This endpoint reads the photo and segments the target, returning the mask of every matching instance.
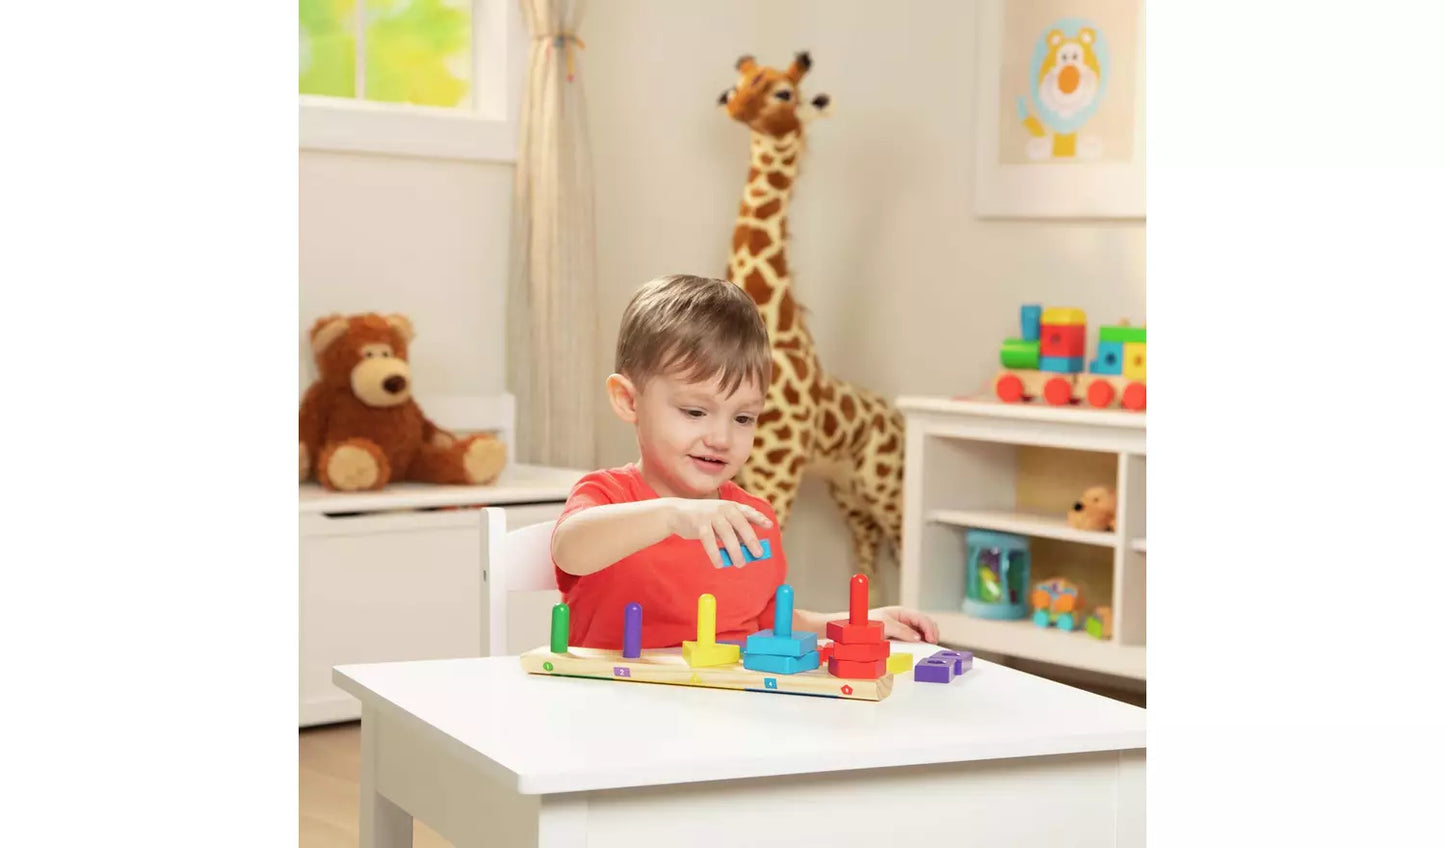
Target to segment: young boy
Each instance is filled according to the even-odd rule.
[[[643,611],[642,648],[673,647],[696,638],[698,596],[708,592],[716,598],[716,639],[740,642],[753,632],[773,627],[775,591],[785,580],[787,567],[775,514],[768,502],[744,491],[731,480],[749,456],[771,371],[768,335],[756,306],[740,287],[722,280],[675,274],[646,283],[625,309],[617,345],[616,370],[605,383],[614,412],[635,427],[641,457],[634,463],[590,473],[576,484],[553,533],[552,548],[558,585],[570,610],[571,645],[616,649],[621,647],[626,605],[639,602]],[[920,613],[895,607],[870,610],[870,618],[883,621],[887,639],[937,642],[937,623]],[[793,629],[824,634],[826,621],[847,618],[847,612],[825,614],[795,608]],[[744,564],[743,547],[759,557],[763,539],[770,541],[771,557]],[[719,549],[725,549],[734,567],[723,567]]]

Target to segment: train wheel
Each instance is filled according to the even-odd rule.
[[[1146,407],[1146,385],[1139,383],[1131,383],[1126,388],[1122,397],[1122,406],[1132,411],[1143,411]]]
[[[1106,408],[1113,402],[1115,395],[1114,387],[1106,380],[1100,379],[1091,383],[1088,389],[1087,398],[1090,405],[1096,408]]]
[[[1023,382],[1018,376],[1010,374],[999,377],[995,389],[997,397],[1005,403],[1015,403],[1020,401],[1023,395]]]
[[[1046,628],[1050,626],[1050,617],[1047,609],[1039,609],[1034,612],[1033,620],[1034,624],[1039,627]]]
[[[1048,380],[1044,389],[1044,396],[1049,404],[1057,406],[1067,405],[1073,401],[1073,391],[1069,381],[1061,377],[1055,377]]]
[[[1059,629],[1066,631],[1071,631],[1075,629],[1075,619],[1073,613],[1064,613],[1059,616],[1057,620],[1057,625]]]

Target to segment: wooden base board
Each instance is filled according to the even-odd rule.
[[[621,651],[571,647],[566,654],[554,654],[548,646],[542,646],[520,655],[521,667],[528,673],[552,676],[579,677],[629,682],[684,685],[785,694],[806,695],[868,701],[880,701],[890,695],[894,676],[889,673],[875,680],[838,678],[830,675],[825,667],[796,674],[776,674],[745,669],[740,662],[726,666],[697,668],[688,667],[679,648],[643,650],[641,658],[623,659]]]

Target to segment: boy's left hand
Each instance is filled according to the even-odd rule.
[[[906,609],[900,606],[887,606],[870,611],[869,618],[881,620],[884,626],[884,638],[905,642],[924,642],[936,644],[938,637],[937,623],[930,617],[918,611]]]

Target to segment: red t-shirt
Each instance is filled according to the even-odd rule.
[[[722,485],[719,497],[754,507],[772,520],[771,527],[753,527],[760,542],[768,538],[772,556],[737,567],[714,568],[699,540],[672,536],[589,575],[579,577],[565,572],[554,565],[558,586],[570,611],[570,644],[581,647],[622,649],[625,606],[635,601],[642,606],[642,648],[675,647],[697,639],[698,598],[705,592],[716,599],[716,641],[741,641],[756,631],[773,627],[775,592],[785,579],[786,567],[775,512],[765,500],[752,496],[730,481]],[[598,505],[634,502],[659,497],[644,480],[634,463],[587,474],[574,486],[557,524],[578,511]]]

